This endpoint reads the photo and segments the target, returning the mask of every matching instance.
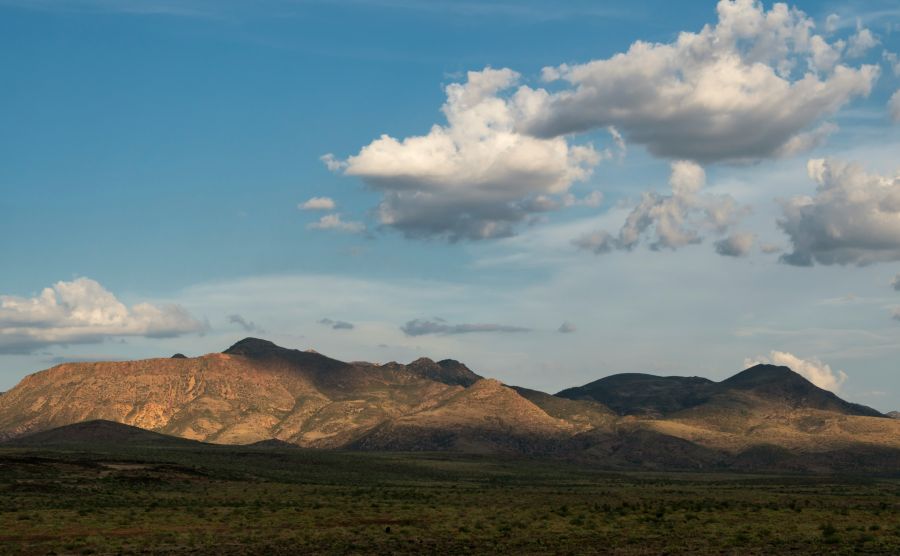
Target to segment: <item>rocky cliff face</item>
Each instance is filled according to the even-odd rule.
[[[244,443],[275,438],[306,446],[332,447],[342,445],[359,433],[393,417],[428,408],[459,391],[462,387],[423,378],[401,366],[350,365],[316,354],[283,349],[267,342],[244,340],[223,353],[193,358],[172,358],[112,363],[67,363],[26,377],[0,404],[0,429],[8,437],[86,420],[105,419],[186,438],[223,443]]]

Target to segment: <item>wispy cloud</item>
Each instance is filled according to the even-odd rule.
[[[230,314],[228,318],[229,323],[237,325],[247,332],[263,332],[253,321],[249,321],[239,314]]]
[[[313,197],[297,206],[301,210],[334,210],[336,207],[334,200],[328,197]]]
[[[505,333],[526,332],[531,329],[522,327],[488,323],[460,324],[449,324],[441,319],[429,320],[415,319],[408,322],[401,326],[401,330],[408,336],[418,336],[439,334],[442,335],[450,335],[476,333],[493,332]]]
[[[361,233],[366,229],[363,223],[355,221],[346,221],[341,218],[340,214],[329,214],[321,217],[318,221],[306,225],[308,229],[331,230],[348,233]]]
[[[318,323],[330,327],[334,330],[351,330],[355,328],[354,324],[346,321],[339,320],[335,320],[328,318],[323,318],[318,321]]]

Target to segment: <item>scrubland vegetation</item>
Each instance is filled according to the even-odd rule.
[[[900,553],[900,480],[790,476],[615,473],[551,462],[444,454],[372,454],[311,451],[286,447],[129,448],[109,446],[88,451],[0,448],[0,551],[7,554],[155,554],[436,553],[655,554]]]

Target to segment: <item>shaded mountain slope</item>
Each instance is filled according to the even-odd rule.
[[[631,373],[610,376],[583,386],[562,391],[556,396],[579,400],[592,400],[605,404],[626,419],[638,419],[643,429],[683,440],[728,454],[736,454],[762,444],[775,445],[794,452],[821,453],[865,447],[900,449],[900,422],[888,418],[871,408],[843,400],[833,393],[822,389],[788,368],[770,365],[757,365],[720,382],[694,377],[663,377]]]
[[[696,377],[665,377],[636,373],[624,373],[606,377],[579,387],[570,388],[557,393],[556,396],[575,400],[591,400],[604,405],[621,415],[640,414],[650,416],[659,416],[701,404],[708,400],[716,390],[716,383],[704,378]]]
[[[659,376],[635,373],[616,374],[584,385],[560,391],[556,396],[576,400],[591,400],[605,405],[619,414],[659,418],[711,404],[723,409],[729,407],[736,410],[743,410],[758,403],[792,408],[815,409],[856,416],[883,417],[881,413],[869,407],[844,401],[833,393],[819,388],[805,378],[786,367],[770,365],[756,365],[718,383],[701,377]]]
[[[587,430],[598,428],[611,429],[616,419],[616,414],[607,407],[595,401],[589,400],[573,400],[522,387],[511,386],[519,395],[535,404],[550,416],[570,422],[579,430]]]
[[[788,449],[809,452],[822,452],[864,445],[900,448],[900,423],[887,418],[872,408],[844,401],[833,393],[819,388],[789,368],[769,365],[758,365],[716,384],[717,391],[702,404],[668,414],[666,418],[652,423],[654,430],[734,453],[762,444],[774,444]]]
[[[567,443],[565,453],[568,458],[578,461],[600,463],[609,467],[628,469],[638,468],[652,470],[678,469],[685,470],[709,470],[727,467],[729,460],[728,454],[678,437],[665,434],[645,427],[641,423],[633,422],[609,432],[598,430],[589,431],[575,436]]]
[[[850,415],[874,417],[884,417],[881,413],[871,408],[858,404],[847,402],[831,392],[818,387],[788,367],[761,364],[745,370],[719,383],[719,387],[724,390],[748,392],[773,403],[780,403],[796,408],[816,409]]]
[[[786,449],[808,453],[839,450],[858,445],[877,446],[900,449],[900,422],[891,419],[860,416],[850,416],[819,410],[774,410],[770,407],[751,410],[733,411],[705,407],[700,411],[691,410],[665,419],[645,421],[648,427],[661,433],[681,438],[730,453],[737,453],[761,444],[774,444]]]
[[[120,423],[103,420],[91,420],[72,424],[35,433],[8,441],[5,445],[23,447],[59,448],[74,447],[98,447],[111,446],[120,447],[136,445],[159,448],[184,447],[202,447],[203,443],[187,439],[166,435]]]

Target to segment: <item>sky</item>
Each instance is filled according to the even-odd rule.
[[[785,364],[838,395],[886,411],[900,408],[900,3],[896,2],[618,2],[346,0],[0,0],[0,391],[32,372],[66,361],[135,359],[222,351],[242,337],[253,336],[347,360],[407,362],[422,356],[459,359],[484,376],[551,392],[623,371],[723,379],[757,362]]]

